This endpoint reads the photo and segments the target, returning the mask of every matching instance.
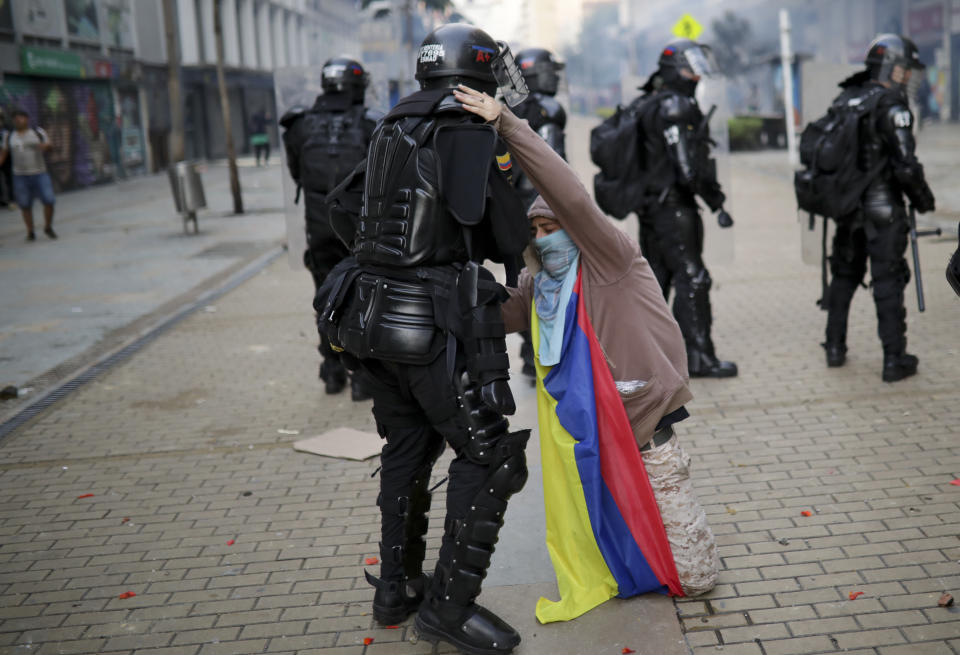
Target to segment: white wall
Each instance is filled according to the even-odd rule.
[[[179,43],[181,54],[181,63],[188,65],[200,63],[200,53],[198,47],[195,0],[177,0],[177,6],[179,34]]]

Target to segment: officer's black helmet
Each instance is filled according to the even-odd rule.
[[[659,69],[667,75],[685,70],[697,76],[704,76],[711,75],[717,72],[717,67],[711,49],[707,46],[688,39],[680,39],[668,43],[661,52],[658,62]]]
[[[484,31],[468,24],[450,23],[436,28],[424,39],[418,52],[415,77],[420,83],[422,89],[441,88],[453,88],[462,83],[492,95],[496,94],[497,84],[491,65],[500,52],[497,42]]]
[[[528,48],[517,52],[516,60],[529,89],[534,92],[542,93],[553,96],[557,93],[560,81],[560,71],[564,69],[565,65],[557,60],[549,50],[542,48]]]
[[[881,34],[874,39],[869,48],[864,62],[872,79],[879,82],[885,82],[889,81],[902,85],[904,80],[894,81],[892,77],[895,69],[898,65],[905,71],[912,69],[921,70],[926,66],[920,61],[918,49],[913,41],[903,36],[894,34]]]
[[[329,59],[322,67],[321,82],[324,93],[349,93],[353,95],[355,101],[362,102],[365,90],[369,82],[369,76],[359,61],[346,56],[340,56]]]

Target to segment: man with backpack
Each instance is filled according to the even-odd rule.
[[[8,158],[12,159],[12,186],[14,197],[21,210],[23,220],[27,230],[27,241],[36,241],[32,208],[34,200],[40,200],[44,209],[44,233],[51,239],[58,238],[52,226],[54,213],[55,197],[51,178],[47,171],[44,154],[52,147],[48,135],[42,128],[30,126],[29,116],[25,110],[17,109],[13,111],[14,129],[4,135],[0,155],[0,165],[4,164]]]
[[[734,223],[723,207],[725,196],[717,180],[715,161],[711,158],[708,122],[694,96],[700,78],[716,71],[709,48],[685,39],[672,42],[661,51],[657,70],[641,89],[646,92],[591,135],[591,155],[602,171],[595,179],[596,200],[603,210],[619,217],[636,210],[640,221],[639,241],[643,255],[649,262],[667,299],[671,285],[676,289],[672,310],[684,336],[690,376],[720,378],[737,376],[738,371],[735,363],[717,359],[711,336],[712,312],[708,294],[712,281],[703,261],[703,226],[696,196],[700,196],[715,213],[722,228]]]
[[[366,156],[368,146],[379,116],[364,106],[365,92],[370,78],[359,62],[348,57],[334,57],[323,65],[321,82],[324,93],[317,97],[312,109],[297,106],[286,112],[279,122],[285,130],[283,138],[290,174],[305,197],[307,249],[304,254],[304,263],[314,279],[315,291],[319,290],[331,269],[350,253],[330,227],[327,196]],[[328,340],[321,335],[319,349],[321,355],[320,378],[324,381],[326,394],[338,394],[346,386],[347,372],[340,361],[339,355],[331,349]],[[357,402],[368,397],[359,381],[355,377],[351,382],[351,398]]]
[[[839,83],[842,90],[826,116],[808,126],[801,138],[801,160],[805,167],[794,179],[800,208],[835,219],[837,226],[830,258],[832,277],[824,303],[828,312],[825,344],[827,366],[838,367],[845,363],[848,314],[854,292],[863,280],[869,258],[883,360],[882,379],[890,383],[916,374],[919,358],[906,352],[904,289],[911,276],[905,255],[911,218],[902,199],[905,193],[915,211],[922,213],[934,210],[935,201],[915,152],[912,115],[906,93],[912,71],[924,69],[914,43],[901,35],[881,34],[871,43],[865,61],[866,69]]]

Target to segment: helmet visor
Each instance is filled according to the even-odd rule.
[[[516,63],[507,43],[498,40],[499,53],[491,63],[491,69],[504,100],[511,108],[520,104],[527,98],[529,91],[519,67]]]
[[[682,55],[686,64],[696,76],[705,77],[719,74],[719,69],[711,49],[707,46],[703,45],[699,45],[683,50]]]

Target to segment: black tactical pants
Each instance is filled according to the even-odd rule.
[[[306,222],[307,249],[304,253],[304,264],[312,276],[315,287],[315,294],[319,290],[330,271],[342,260],[350,255],[346,247],[333,232],[328,221],[314,219],[308,216]],[[333,366],[340,369],[339,356],[332,350],[326,337],[321,335],[318,349],[324,360],[334,362]]]
[[[428,484],[432,467],[448,442],[457,455],[450,464],[446,498],[446,525],[465,517],[473,500],[490,474],[489,465],[476,463],[465,456],[463,450],[469,438],[468,426],[458,402],[457,393],[446,368],[446,353],[442,352],[431,364],[420,366],[364,359],[361,367],[366,373],[367,385],[374,402],[373,410],[379,432],[386,441],[381,454],[381,491],[378,500],[381,511],[381,579],[395,580],[405,573],[411,578],[419,574],[425,551],[423,537],[427,528],[425,513],[429,506]],[[445,531],[439,557],[441,562],[449,562],[454,544],[450,531]]]
[[[878,321],[878,332],[885,354],[902,354],[906,347],[906,310],[904,304],[904,290],[910,278],[910,271],[904,256],[907,245],[909,227],[904,214],[900,211],[891,222],[872,221],[856,226],[850,223],[839,223],[834,239],[830,261],[832,276],[828,296],[827,344],[845,346],[849,308],[856,289],[862,282],[866,272],[866,263],[870,261],[873,294]]]
[[[709,294],[712,281],[702,259],[703,243],[703,223],[697,208],[683,205],[663,205],[641,217],[639,241],[643,255],[648,261],[661,287],[665,298],[669,301],[670,287],[674,287],[673,313],[680,327],[689,351],[694,350],[715,356],[711,335],[712,315]]]

